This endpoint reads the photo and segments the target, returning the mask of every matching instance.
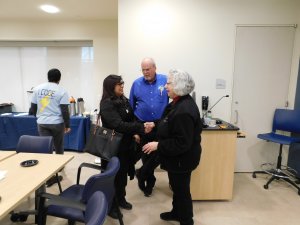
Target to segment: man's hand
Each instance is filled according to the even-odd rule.
[[[65,128],[64,131],[65,134],[71,132],[71,128]]]

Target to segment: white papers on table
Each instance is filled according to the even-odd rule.
[[[4,179],[6,175],[7,171],[5,170],[0,170],[0,180]]]
[[[29,114],[25,112],[26,113],[19,113],[13,116],[16,116],[14,117],[21,116],[25,116]]]
[[[1,116],[5,116],[12,115],[12,113],[2,113],[4,114],[0,114]]]

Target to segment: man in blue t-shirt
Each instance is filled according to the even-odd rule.
[[[141,63],[141,67],[143,76],[135,80],[131,88],[130,95],[130,103],[133,109],[135,115],[138,120],[144,123],[147,122],[158,122],[162,116],[163,112],[169,101],[168,97],[167,92],[164,87],[167,81],[167,75],[157,74],[156,71],[156,64],[152,58],[144,58]],[[137,176],[139,183],[139,187],[144,193],[148,197],[152,194],[152,190],[155,184],[156,179],[154,175],[154,170],[159,164],[157,157],[157,154],[153,152],[149,155],[142,153],[143,166],[135,172]],[[147,143],[154,140],[155,136],[155,129],[153,129],[152,132],[141,137],[140,145],[142,146]]]

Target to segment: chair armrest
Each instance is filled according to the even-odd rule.
[[[78,167],[77,178],[77,182],[76,180],[77,186],[80,182],[81,169],[84,167],[95,169],[100,170],[100,171],[104,170],[100,165],[96,165],[91,163],[83,163]]]
[[[86,205],[80,202],[67,198],[61,196],[55,195],[48,193],[42,193],[38,196],[45,199],[46,199],[50,200],[45,203],[46,206],[53,205],[65,206],[68,207],[83,210],[81,211],[85,211],[86,207]]]

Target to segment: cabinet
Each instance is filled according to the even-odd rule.
[[[201,135],[202,139],[201,143],[202,151],[200,162],[197,168],[192,172],[191,181],[191,194],[193,200],[231,200],[232,198],[234,175],[234,170],[236,155],[236,150],[237,130],[225,130],[218,129],[214,130],[203,130]]]

